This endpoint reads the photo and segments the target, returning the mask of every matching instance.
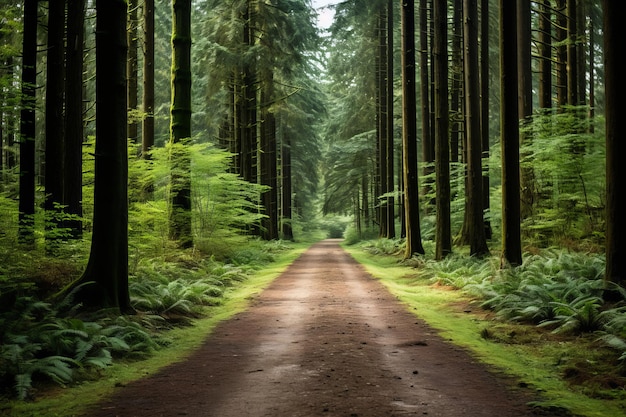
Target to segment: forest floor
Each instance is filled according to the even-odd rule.
[[[300,416],[346,417],[439,416],[502,417],[546,415],[546,410],[536,409],[529,405],[536,393],[517,384],[515,380],[488,368],[474,359],[470,353],[445,341],[432,329],[412,314],[344,251],[336,240],[325,240],[310,248],[264,291],[253,300],[249,309],[220,324],[202,346],[184,361],[170,366],[149,377],[117,388],[115,394],[90,409],[86,415],[94,417],[109,416],[131,417],[188,416],[242,417],[249,416],[295,417]]]

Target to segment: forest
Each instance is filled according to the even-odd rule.
[[[1,399],[32,400],[51,383],[64,386],[95,378],[117,361],[142,360],[167,346],[171,329],[186,328],[224,302],[232,288],[245,286],[249,277],[322,238],[342,238],[344,245],[419,272],[428,283],[460,291],[499,320],[570,340],[581,340],[597,355],[587,359],[611,380],[580,389],[626,401],[626,235],[624,191],[624,126],[619,121],[625,89],[617,62],[623,46],[617,27],[626,17],[617,2],[590,0],[347,0],[331,2],[301,0],[0,0],[0,365]],[[317,16],[331,13],[333,21],[321,26]],[[499,338],[485,329],[484,339]]]

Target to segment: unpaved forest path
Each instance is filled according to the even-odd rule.
[[[171,366],[153,376],[118,389],[115,395],[89,412],[90,416],[150,417],[195,416],[238,417],[251,416],[294,417],[298,416],[349,417],[434,416],[505,417],[534,415],[532,409],[525,404],[530,398],[522,392],[511,389],[513,382],[488,371],[463,350],[445,342],[432,330],[405,309],[381,284],[371,277],[341,248],[336,240],[325,240],[310,248],[262,293],[255,300],[248,310],[219,325],[199,350],[186,361]]]

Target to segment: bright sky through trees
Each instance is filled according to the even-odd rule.
[[[312,3],[318,14],[318,26],[322,29],[327,29],[331,25],[334,15],[334,10],[330,6],[337,4],[340,0],[313,0]]]

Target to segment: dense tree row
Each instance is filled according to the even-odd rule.
[[[421,148],[420,208],[425,236],[436,241],[435,256],[440,259],[452,251],[452,242],[469,246],[470,255],[488,255],[494,227],[500,230],[503,264],[521,264],[523,238],[539,245],[563,244],[568,238],[603,243],[617,224],[603,216],[609,202],[603,196],[616,185],[605,182],[602,119],[597,117],[606,107],[603,95],[596,93],[605,85],[603,61],[607,47],[600,44],[603,12],[599,2],[570,0],[499,2],[484,0],[422,0],[417,4],[403,1],[400,8],[381,0],[364,7],[358,2],[341,2],[336,8],[336,17],[328,38],[330,94],[342,97],[332,104],[332,116],[325,133],[330,149],[330,162],[326,172],[325,212],[353,213],[356,234],[378,229],[379,235],[391,237],[397,220],[401,236],[407,237],[407,257],[414,253],[407,230],[412,183],[419,181],[413,171],[415,140]],[[417,18],[402,29],[402,59],[417,76],[419,86],[410,78],[401,78],[385,61],[387,40],[392,39],[389,14],[411,20],[414,12]],[[382,176],[388,153],[383,143],[400,142],[394,124],[410,136],[409,142],[402,141],[403,158],[395,157],[405,175],[395,174],[395,183]],[[388,113],[384,97],[402,94],[402,118],[391,118],[392,127],[380,124]],[[387,217],[387,207],[394,190],[404,194],[402,215]],[[419,90],[418,108],[412,110],[410,98],[414,88]],[[417,136],[412,135],[413,123],[421,125]],[[410,53],[418,51],[416,66]],[[411,31],[417,31],[415,48]],[[615,274],[607,274],[609,279],[620,280]],[[390,140],[381,132],[393,132]]]
[[[89,305],[112,306],[128,311],[128,211],[136,205],[165,197],[169,221],[169,237],[183,248],[192,247],[209,221],[203,211],[218,191],[214,187],[205,193],[204,160],[221,160],[222,150],[193,147],[199,143],[225,144],[233,156],[231,172],[244,181],[238,184],[226,176],[221,177],[224,189],[231,187],[232,206],[241,210],[225,223],[244,234],[258,235],[268,240],[294,237],[293,220],[312,213],[317,181],[317,161],[320,157],[315,126],[324,110],[312,63],[315,56],[316,29],[313,20],[315,16],[309,2],[293,1],[263,2],[250,0],[226,7],[222,2],[198,1],[124,1],[110,2],[29,0],[3,3],[1,20],[10,24],[1,31],[2,59],[2,184],[5,198],[19,200],[19,220],[5,232],[19,240],[24,249],[34,249],[44,242],[49,254],[69,239],[81,239],[85,229],[92,242],[91,255],[83,277],[74,284]],[[156,190],[160,166],[166,162],[169,168],[165,193]],[[92,156],[83,154],[93,134],[95,139],[93,174],[83,175],[91,170]],[[142,158],[145,162],[139,172],[134,167],[129,179],[129,162],[136,166]],[[156,156],[159,147],[167,149],[168,157]],[[37,216],[45,213],[44,231]],[[38,207],[43,197],[43,213]],[[139,151],[128,155],[128,148]]]
[[[169,237],[185,249],[197,245],[207,221],[204,210],[210,197],[201,186],[203,158],[225,154],[216,147],[197,149],[194,144],[216,144],[231,155],[232,164],[220,176],[238,211],[237,220],[223,222],[241,233],[273,239],[294,237],[294,221],[314,218],[319,162],[324,151],[324,213],[350,213],[359,235],[373,229],[378,237],[406,239],[406,257],[423,252],[422,237],[435,240],[438,260],[453,251],[452,244],[468,245],[470,255],[486,256],[493,229],[500,229],[503,263],[516,265],[522,262],[522,239],[529,238],[546,245],[570,238],[607,242],[607,278],[620,282],[620,236],[624,235],[618,215],[618,165],[614,161],[616,98],[596,87],[618,82],[611,71],[612,38],[605,38],[613,23],[597,2],[574,0],[503,1],[451,0],[340,2],[335,7],[335,20],[324,39],[319,39],[310,2],[291,0],[190,1],[138,0],[116,2],[5,0],[1,9],[0,50],[0,129],[3,202],[20,201],[10,234],[26,249],[44,245],[52,253],[63,241],[92,237],[91,257],[81,283],[95,281],[108,289],[91,301],[127,309],[128,209],[147,201],[166,203]],[[84,156],[88,138],[95,136],[94,158]],[[607,118],[606,149],[600,116],[605,111]],[[330,116],[321,130],[327,100]],[[93,158],[95,178],[86,174]],[[137,161],[143,161],[141,172],[132,171]]]

